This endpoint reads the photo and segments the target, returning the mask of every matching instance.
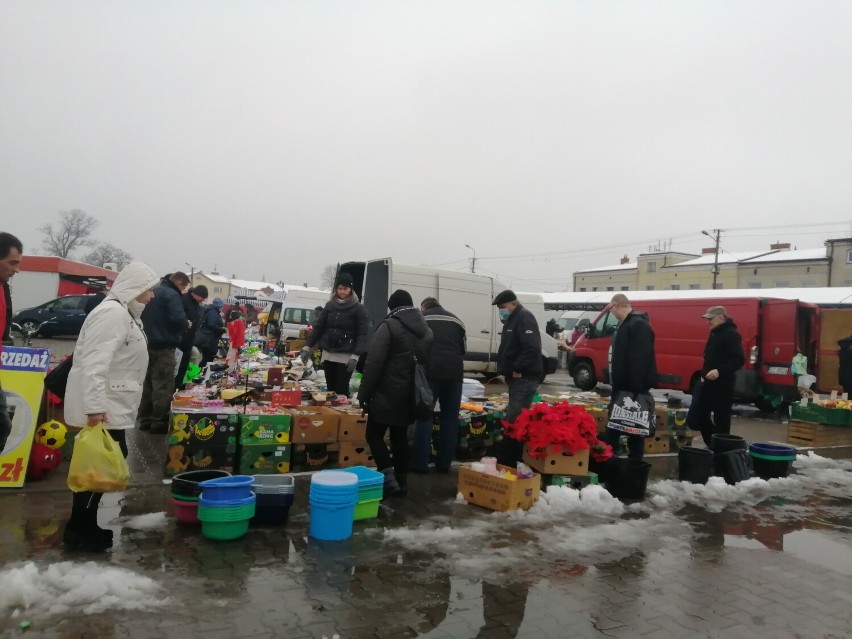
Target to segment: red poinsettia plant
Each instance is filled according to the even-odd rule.
[[[613,451],[611,446],[598,439],[596,421],[582,406],[570,404],[566,401],[550,405],[543,403],[536,404],[527,409],[523,409],[513,424],[503,421],[506,435],[527,444],[529,455],[536,458],[546,457],[550,448],[557,452],[566,451],[572,455],[589,448],[591,460],[602,462],[612,457]]]

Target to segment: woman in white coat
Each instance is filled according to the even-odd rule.
[[[104,423],[127,457],[125,431],[134,427],[148,363],[147,341],[143,332],[140,317],[145,305],[153,298],[153,287],[160,279],[149,266],[141,262],[132,262],[119,273],[108,295],[87,317],[82,327],[75,349],[65,395],[65,418],[68,425],[82,428]],[[102,494],[90,492],[73,493],[72,513],[63,533],[63,543],[67,549],[102,551],[112,546],[112,531],[97,526],[97,510]]]

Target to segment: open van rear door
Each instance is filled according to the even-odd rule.
[[[759,349],[760,378],[764,392],[783,394],[787,390],[795,388],[795,380],[791,371],[792,360],[797,351],[796,337],[797,333],[797,316],[799,304],[798,300],[766,300],[761,309],[761,325]],[[750,353],[745,353],[747,359]]]
[[[387,302],[390,295],[390,284],[392,280],[392,261],[390,257],[362,262],[349,262],[339,265],[337,277],[342,273],[347,273],[351,275],[354,281],[355,291],[367,309],[374,329],[378,326],[388,313]]]
[[[840,390],[839,373],[838,341],[852,334],[852,309],[820,309],[819,318],[819,336],[818,351],[815,372],[817,378],[816,389],[825,392],[835,389]]]

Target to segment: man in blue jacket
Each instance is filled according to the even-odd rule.
[[[509,400],[506,413],[506,422],[513,423],[524,408],[529,408],[540,383],[543,372],[543,367],[541,337],[537,321],[533,313],[520,304],[515,293],[510,290],[505,290],[496,296],[491,305],[498,306],[500,318],[504,323],[498,354],[498,372],[504,377],[508,387]],[[513,467],[523,458],[523,443],[505,435],[497,450],[498,463]]]
[[[164,277],[154,289],[154,298],[145,308],[141,316],[148,343],[149,361],[138,416],[140,429],[161,434],[167,432],[170,405],[174,390],[176,351],[185,333],[190,327],[191,321],[187,317],[181,296],[188,287],[190,282],[189,278],[184,272],[177,272]]]

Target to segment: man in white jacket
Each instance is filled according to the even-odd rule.
[[[134,427],[148,364],[147,340],[141,326],[140,315],[145,306],[153,297],[152,289],[159,279],[152,269],[141,262],[132,262],[118,276],[106,299],[91,312],[84,322],[74,353],[73,365],[68,378],[65,396],[65,418],[68,425],[80,428],[90,427],[103,423],[127,456],[125,431]],[[112,531],[102,529],[97,526],[97,509],[102,494],[91,492],[76,492],[73,497],[72,513],[64,531],[63,542],[67,549],[102,551],[112,546]]]

